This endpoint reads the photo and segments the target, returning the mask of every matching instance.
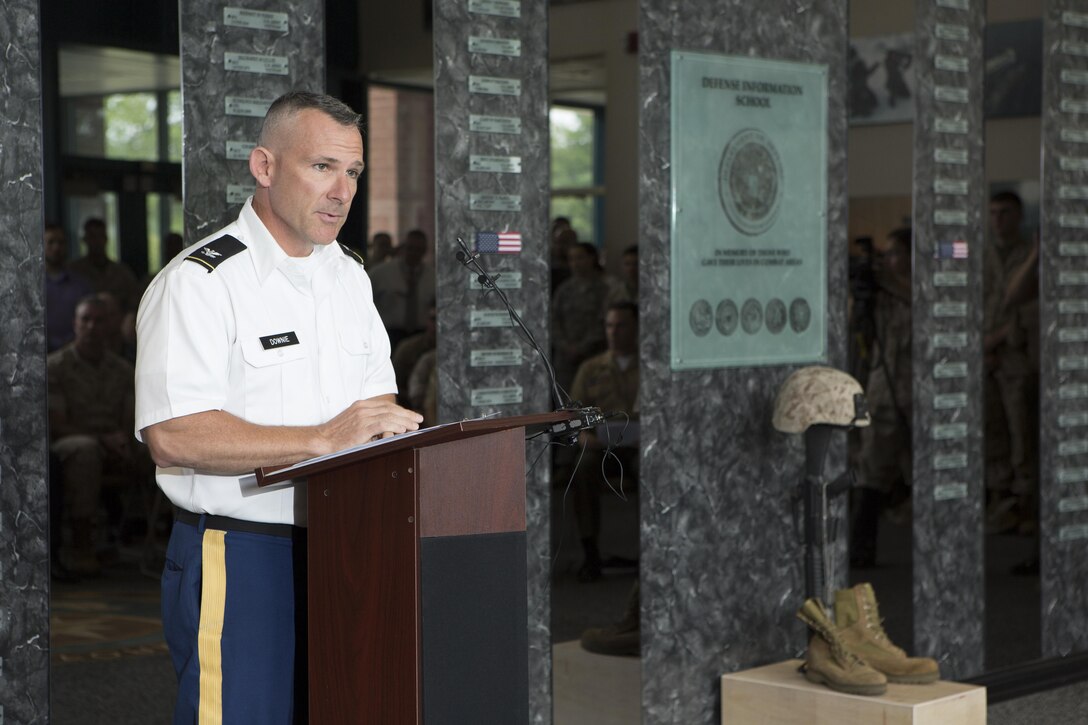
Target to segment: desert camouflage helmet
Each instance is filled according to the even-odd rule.
[[[849,374],[829,367],[813,366],[803,368],[793,373],[782,385],[776,398],[773,419],[774,428],[785,433],[802,433],[811,425],[820,424],[848,427],[869,425],[870,421],[866,400],[860,384]]]

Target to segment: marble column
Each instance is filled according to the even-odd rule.
[[[719,678],[724,673],[795,656],[804,650],[805,628],[794,616],[804,599],[800,542],[791,513],[791,496],[803,477],[804,459],[800,436],[781,435],[770,426],[777,388],[797,366],[774,366],[674,372],[670,366],[670,141],[670,51],[677,50],[823,64],[829,73],[826,216],[811,222],[827,224],[827,364],[842,368],[846,360],[846,137],[845,78],[847,35],[847,0],[771,0],[757,5],[739,0],[710,3],[678,3],[671,0],[640,0],[640,254],[642,495],[641,506],[642,723],[718,723]],[[843,446],[836,448],[826,465],[829,472],[844,469]],[[835,581],[841,583],[846,564],[839,541]]]
[[[49,570],[45,338],[43,286],[42,125],[40,69],[40,14],[37,0],[9,0],[0,11],[0,46],[5,50],[0,69],[0,176],[4,181],[0,195],[0,223],[5,232],[0,239],[0,309],[4,310],[0,330],[0,497],[0,722],[19,723],[48,721]]]
[[[522,248],[518,253],[481,253],[478,262],[494,275],[539,345],[548,350],[549,264],[548,259],[549,161],[547,46],[547,4],[545,0],[436,0],[434,7],[435,122],[436,130],[436,260],[438,331],[438,415],[441,422],[488,415],[513,415],[553,410],[547,371],[539,356],[511,324],[496,294],[479,291],[473,275],[455,259],[458,236],[472,249],[478,232],[520,232]],[[530,442],[527,449],[527,549],[528,563],[530,720],[535,723],[551,723],[549,475],[549,457],[541,442]]]
[[[324,3],[317,0],[290,1],[279,0],[179,0],[180,17],[183,118],[183,183],[186,244],[195,242],[234,219],[254,185],[247,161],[269,104],[279,95],[294,89],[323,92],[325,87]]]
[[[1088,650],[1088,614],[1083,603],[1088,600],[1088,6],[1081,0],[1050,0],[1045,4],[1044,29],[1042,131],[1042,190],[1040,270],[1041,391],[1040,408],[1040,556],[1042,629],[1041,646],[1043,657],[1059,657]]]
[[[983,0],[920,0],[916,3],[914,159],[913,376],[913,597],[915,653],[938,658],[945,678],[956,679],[981,673],[984,659],[983,626],[984,606],[982,528],[984,485],[982,392],[983,266],[986,196],[983,168],[983,32],[986,6]]]

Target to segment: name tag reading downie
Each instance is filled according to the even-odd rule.
[[[261,337],[259,339],[264,349],[269,350],[287,346],[300,344],[297,334],[293,331]]]

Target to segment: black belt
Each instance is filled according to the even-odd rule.
[[[291,538],[296,527],[288,524],[277,524],[248,521],[222,516],[195,513],[175,507],[175,516],[176,520],[199,528],[202,517],[206,529],[241,532]]]

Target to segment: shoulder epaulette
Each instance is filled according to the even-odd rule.
[[[230,235],[224,235],[212,241],[193,250],[185,259],[198,263],[205,267],[209,273],[213,272],[221,263],[246,249],[246,245],[236,238]]]
[[[345,254],[353,259],[361,265],[365,264],[364,263],[363,257],[357,252],[346,245],[342,243],[338,243],[340,247]]]

